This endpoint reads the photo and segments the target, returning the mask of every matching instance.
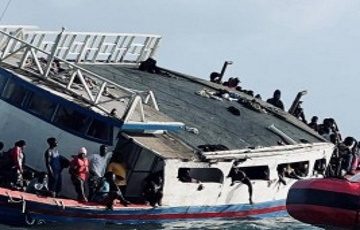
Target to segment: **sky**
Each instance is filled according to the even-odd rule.
[[[264,100],[270,97],[275,89],[280,89],[285,106],[288,110],[298,91],[307,90],[308,94],[303,97],[303,105],[308,121],[314,114],[320,118],[333,117],[337,121],[343,136],[353,136],[360,139],[360,133],[358,96],[358,86],[360,82],[360,29],[360,1],[353,0],[170,0],[18,0],[12,0],[0,23],[4,25],[36,25],[45,30],[60,30],[63,25],[68,31],[119,32],[160,34],[163,38],[155,58],[160,66],[202,78],[207,78],[212,71],[220,71],[225,60],[232,60],[234,64],[228,67],[224,78],[239,77],[243,88],[259,92]],[[0,13],[4,10],[8,0],[0,0]]]

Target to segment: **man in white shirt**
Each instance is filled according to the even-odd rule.
[[[108,163],[108,161],[112,154],[108,153],[107,150],[107,146],[105,145],[101,145],[99,154],[93,154],[90,159],[89,169],[90,173],[89,182],[89,200],[92,199],[98,185],[99,179],[104,176],[105,170]]]

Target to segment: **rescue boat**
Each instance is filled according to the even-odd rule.
[[[289,214],[294,218],[302,222],[325,228],[354,229],[359,229],[360,227],[359,213],[360,207],[360,174],[348,179],[330,178],[302,180],[293,184],[289,191],[286,202],[286,207]]]

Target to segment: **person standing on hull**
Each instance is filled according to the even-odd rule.
[[[108,160],[110,155],[112,154],[108,154],[106,145],[101,145],[99,154],[93,154],[90,159],[89,162],[89,179],[88,183],[89,187],[89,195],[88,197],[90,201],[93,197],[100,183],[101,177],[105,176],[104,175]]]
[[[276,107],[281,109],[284,110],[284,105],[282,101],[281,100],[281,91],[278,89],[274,91],[273,97],[267,100],[267,102],[271,104]]]
[[[85,183],[88,177],[89,173],[89,163],[87,157],[86,159],[87,151],[85,147],[81,147],[79,151],[78,150],[78,155],[74,156],[70,164],[69,173],[70,173],[72,182],[75,188],[77,194],[77,198],[79,201],[86,202],[88,201],[85,194]]]
[[[56,139],[57,138],[51,137],[46,140],[49,146],[49,147],[45,152],[45,162],[48,173],[48,178],[49,184],[48,182],[49,190],[54,198],[55,197],[60,193],[62,186],[62,179],[61,174],[62,168],[61,161],[61,157],[57,149],[58,143]]]
[[[10,153],[12,164],[12,180],[11,187],[18,189],[23,190],[23,178],[24,168],[23,168],[25,160],[24,149],[26,145],[26,143],[24,140],[20,140],[15,143],[15,146],[11,149]]]

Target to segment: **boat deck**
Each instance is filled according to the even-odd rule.
[[[58,206],[62,208],[75,208],[88,209],[97,210],[106,209],[104,205],[101,205],[97,203],[91,202],[86,202],[86,203],[71,199],[60,198],[56,198],[41,196],[34,194],[18,191],[13,190],[5,188],[0,188],[0,197],[7,197],[9,202],[16,202],[24,200],[25,201],[37,202],[37,203],[55,206]],[[118,202],[114,202],[114,210],[128,209],[130,208],[149,209],[154,207],[148,205],[142,204],[144,205],[138,204],[130,204],[126,207]]]

